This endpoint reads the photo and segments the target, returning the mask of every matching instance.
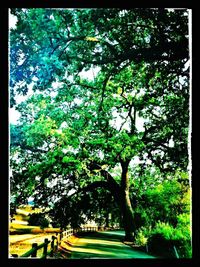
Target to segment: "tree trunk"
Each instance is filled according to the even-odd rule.
[[[134,239],[134,229],[135,231],[134,222],[134,215],[131,203],[130,201],[129,192],[123,192],[122,195],[122,210],[123,222],[125,233],[125,240],[128,241],[133,241]]]
[[[90,184],[84,188],[83,187],[80,191],[82,192],[87,191],[91,191],[97,188],[97,187],[101,187],[105,188],[110,191],[113,195],[116,201],[119,205],[121,210],[121,213],[122,217],[121,217],[123,225],[125,232],[125,240],[128,241],[133,241],[134,239],[134,233],[135,229],[134,224],[134,214],[131,203],[129,193],[129,183],[128,168],[130,161],[123,161],[121,162],[122,172],[121,178],[121,182],[120,186],[106,170],[101,169],[101,174],[105,179],[107,181],[97,181]],[[96,166],[95,165],[95,169],[97,167],[101,168],[102,167]],[[74,193],[75,194],[78,192]]]
[[[134,239],[134,229],[135,231],[134,222],[134,214],[130,199],[129,190],[129,184],[128,169],[129,161],[128,161],[120,163],[122,167],[121,186],[121,207],[123,222],[125,233],[125,240],[128,241],[133,241]]]
[[[106,222],[105,226],[108,227],[109,227],[109,213],[107,213],[106,216]]]

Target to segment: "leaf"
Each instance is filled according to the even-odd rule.
[[[117,92],[120,96],[121,95],[123,90],[121,87],[118,87]]]
[[[85,40],[95,42],[99,42],[99,40],[95,37],[86,37]]]

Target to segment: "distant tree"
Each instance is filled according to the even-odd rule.
[[[49,226],[49,222],[47,218],[46,218],[44,214],[40,213],[33,213],[29,215],[29,217],[28,221],[29,225],[38,226],[40,226],[42,228],[48,227]]]

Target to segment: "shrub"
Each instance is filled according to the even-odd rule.
[[[49,222],[47,218],[46,218],[44,214],[40,213],[32,213],[34,214],[30,214],[30,216],[28,220],[29,225],[40,226],[42,229],[49,226]]]
[[[157,223],[155,228],[152,231],[148,240],[149,247],[152,252],[160,255],[164,257],[176,257],[174,249],[174,245],[176,248],[178,252],[180,258],[191,258],[192,254],[191,243],[190,229],[188,225],[189,224],[183,224],[181,223],[181,219],[186,216],[179,216],[180,223],[178,223],[176,228],[175,228],[167,223],[159,222]]]
[[[61,224],[57,222],[53,222],[55,221],[51,222],[52,227],[55,228],[60,228],[61,226]]]
[[[146,228],[142,227],[136,232],[135,243],[136,245],[141,246],[145,246],[147,244],[148,238],[148,230]]]

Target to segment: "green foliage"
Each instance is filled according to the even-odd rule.
[[[174,230],[174,228],[170,225],[168,223],[158,222],[155,227],[153,231],[152,230],[152,235],[157,234],[158,234],[162,235],[164,239],[168,240],[172,239]]]
[[[145,227],[141,227],[136,233],[135,242],[135,244],[139,246],[143,246],[147,245],[148,237],[148,232],[146,228]]]
[[[176,228],[175,228],[167,223],[159,222],[158,222],[155,227],[152,231],[150,236],[148,240],[148,243],[151,249],[154,253],[156,252],[161,254],[162,256],[166,256],[170,257],[170,253],[172,258],[173,256],[174,258],[173,253],[174,246],[175,246],[178,252],[180,258],[191,258],[192,254],[191,241],[191,233],[187,223],[187,227],[184,226],[180,224],[178,224]],[[180,217],[186,216],[185,214]]]
[[[133,195],[133,202],[136,201],[137,205],[135,212],[136,238],[137,245],[142,245],[142,239],[147,241],[148,248],[152,253],[156,253],[162,257],[175,257],[175,254],[173,246],[175,246],[180,258],[190,258],[192,253],[191,242],[191,218],[190,214],[191,210],[190,189],[189,184],[188,174],[179,170],[178,169],[172,178],[169,174],[164,181],[162,175],[158,170],[153,172],[143,172],[143,177],[137,177],[137,168],[135,171],[134,189],[138,188],[137,195]],[[142,184],[140,181],[141,178]]]
[[[107,211],[111,212],[115,221],[120,222],[119,209],[115,204],[120,202],[112,186],[121,187],[122,171],[122,163],[129,163],[129,178],[127,182],[127,189],[130,181],[130,193],[134,207],[136,230],[143,226],[154,227],[156,222],[160,220],[176,227],[180,220],[178,216],[190,210],[188,183],[183,173],[187,171],[188,162],[189,88],[189,70],[185,64],[188,60],[188,43],[187,10],[149,9],[50,9],[40,8],[30,9],[12,8],[11,13],[17,17],[16,29],[10,30],[10,102],[22,114],[16,126],[11,126],[11,167],[13,171],[11,179],[11,193],[17,203],[26,202],[29,196],[33,196],[36,204],[52,208],[51,214],[59,225],[79,225],[89,218],[94,219],[100,214],[106,217]],[[133,171],[131,165],[135,156],[141,159]],[[96,182],[107,182],[107,186],[98,187],[91,189]],[[144,243],[146,236],[138,232],[138,243]],[[19,95],[26,95],[27,99],[19,103],[15,101]],[[108,176],[102,173],[103,169],[107,174],[114,173],[111,187]],[[144,127],[139,127],[140,120],[144,120]],[[110,202],[111,196],[115,195],[115,201]],[[71,192],[77,193],[69,199]],[[168,145],[171,139],[175,145]]]
[[[174,176],[168,175],[167,178],[164,178],[162,173],[157,170],[152,173],[144,172],[142,177],[141,174],[141,170],[139,167],[137,174],[137,170],[133,172],[134,178],[134,187],[137,192],[137,197],[133,195],[133,201],[139,201],[135,212],[136,214],[136,224],[138,229],[143,225],[149,225],[154,226],[154,223],[159,220],[170,223],[174,226],[176,226],[178,222],[178,216],[183,213],[190,214],[191,203],[189,181],[187,173],[177,171]]]

